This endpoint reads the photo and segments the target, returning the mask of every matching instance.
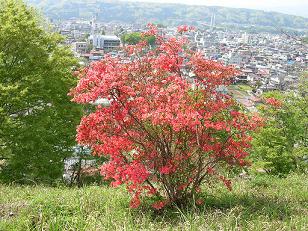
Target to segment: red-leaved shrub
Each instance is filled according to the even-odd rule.
[[[221,175],[220,169],[245,165],[251,138],[248,132],[258,127],[259,119],[241,113],[235,101],[221,90],[223,86],[227,86],[236,72],[232,67],[227,67],[217,62],[205,59],[203,54],[189,49],[189,44],[183,36],[190,28],[181,26],[177,37],[168,38],[158,32],[156,27],[152,26],[143,36],[153,35],[156,39],[154,48],[144,41],[132,46],[124,47],[124,57],[106,57],[101,61],[94,63],[80,74],[78,86],[70,91],[74,101],[83,104],[90,104],[100,99],[107,99],[111,102],[109,107],[98,105],[93,112],[83,117],[78,129],[77,139],[80,144],[90,146],[95,155],[104,155],[109,157],[109,161],[101,167],[101,173],[107,179],[111,179],[114,187],[125,183],[132,196],[131,207],[139,207],[141,197],[150,196],[156,198],[153,207],[160,209],[171,202],[182,203],[201,191],[200,186],[211,178],[221,180],[231,191],[231,181]],[[199,205],[203,200],[198,200]]]

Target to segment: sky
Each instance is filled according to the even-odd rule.
[[[237,8],[241,8],[256,9],[268,11],[273,11],[296,15],[303,16],[308,18],[308,0],[127,0],[125,1],[137,2],[135,1],[144,2],[169,3],[179,3],[193,5],[200,5],[219,6],[223,6]]]

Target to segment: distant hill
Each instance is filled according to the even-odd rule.
[[[101,0],[50,0],[29,0],[27,1],[36,6],[42,10],[46,16],[55,19],[86,18],[91,18],[95,13],[101,21],[118,21],[132,23],[159,22],[159,23],[176,25],[183,24],[198,24],[202,22],[210,22],[213,12],[216,17],[216,25],[228,24],[232,25],[252,25],[264,27],[289,28],[308,30],[308,18],[273,12],[268,12],[257,10],[230,8],[224,7],[202,6],[194,6],[178,4],[141,3]]]

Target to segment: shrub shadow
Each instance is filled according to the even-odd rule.
[[[244,195],[224,194],[219,197],[209,196],[204,197],[205,204],[201,206],[197,206],[193,203],[189,204],[182,208],[175,206],[171,206],[162,211],[155,212],[149,207],[141,209],[146,213],[150,212],[153,220],[171,223],[176,223],[183,219],[183,217],[201,216],[206,218],[206,216],[219,216],[230,215],[236,217],[240,216],[242,221],[258,219],[260,217],[266,217],[267,220],[273,220],[284,221],[289,220],[291,216],[303,214],[303,209],[297,207],[289,201],[284,200],[281,198],[271,198],[265,195],[257,196],[248,194]]]
[[[223,212],[227,212],[237,207],[242,216],[249,218],[258,216],[262,215],[267,217],[270,219],[277,219],[282,220],[287,219],[293,214],[297,214],[302,211],[296,211],[293,206],[289,201],[281,200],[279,198],[275,199],[267,196],[260,196],[250,195],[230,195],[219,198],[213,197],[208,197],[206,201],[205,209],[217,209]]]

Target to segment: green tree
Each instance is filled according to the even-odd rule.
[[[67,48],[61,45],[62,37],[45,29],[45,25],[35,11],[20,0],[0,0],[0,124],[0,149],[2,157],[6,159],[0,175],[3,180],[23,182],[27,180],[50,182],[60,177],[63,171],[63,159],[72,154],[72,148],[75,144],[75,129],[82,113],[81,108],[72,103],[67,95],[68,90],[77,82],[71,73],[77,62]]]
[[[139,32],[131,32],[133,33],[129,33],[125,34],[121,37],[122,41],[124,44],[135,45],[140,42],[140,41],[145,40],[151,45],[154,45],[155,43],[155,37],[153,36],[149,36],[143,37],[141,33]]]
[[[122,37],[122,41],[124,44],[135,45],[141,41],[141,33],[137,32],[132,32],[134,33],[128,33],[123,35]]]
[[[292,171],[299,169],[307,168],[307,164],[304,159],[307,158],[308,148],[308,84],[307,80],[308,76],[306,72],[303,76],[300,82],[298,90],[289,93],[273,92],[264,95],[266,104],[260,107],[260,110],[266,120],[266,125],[260,132],[256,134],[253,143],[253,157],[262,164],[270,173],[278,175],[285,175]]]

